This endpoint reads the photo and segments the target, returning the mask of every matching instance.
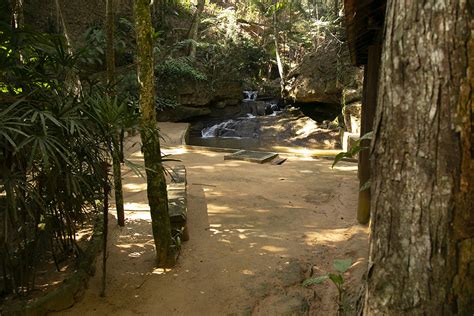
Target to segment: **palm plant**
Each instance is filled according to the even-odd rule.
[[[124,226],[124,212],[121,169],[120,146],[120,140],[119,135],[124,128],[130,129],[136,127],[138,118],[134,108],[129,106],[127,100],[119,100],[118,96],[112,97],[107,94],[105,88],[84,96],[84,105],[86,109],[86,113],[93,122],[97,131],[96,136],[100,138],[102,144],[105,144],[106,148],[104,148],[112,158],[113,174],[114,181],[115,197],[118,222],[120,226]]]
[[[97,210],[97,201],[102,198],[101,190],[107,178],[103,168],[107,153],[104,149],[104,139],[95,135],[98,124],[89,118],[82,96],[73,94],[67,79],[76,73],[76,56],[71,56],[64,48],[61,37],[39,34],[24,30],[14,30],[1,24],[0,35],[0,149],[0,294],[16,293],[23,294],[34,288],[36,266],[43,259],[52,258],[58,267],[61,259],[71,254],[80,255],[80,250],[76,244],[76,229]]]

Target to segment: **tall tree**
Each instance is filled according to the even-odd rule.
[[[114,98],[116,94],[115,91],[115,61],[114,38],[115,25],[114,0],[106,0],[106,58],[107,76],[108,94],[110,99]],[[115,133],[112,137],[111,155],[112,157],[114,184],[115,198],[118,226],[125,226],[125,221],[124,206],[122,185],[121,166],[121,156],[123,140],[119,138],[119,134]]]
[[[12,16],[12,26],[17,29],[23,26],[24,26],[24,4],[23,0],[10,0],[13,15]],[[2,6],[6,6],[6,3],[2,5]]]
[[[196,43],[198,39],[198,31],[200,22],[200,18],[205,6],[205,0],[197,0],[197,6],[193,19],[191,26],[189,30],[188,37],[191,41],[189,48],[189,57],[194,58],[195,58],[196,52]]]
[[[274,41],[275,49],[276,61],[279,74],[280,78],[280,81],[281,91],[283,91],[285,86],[285,76],[283,63],[281,59],[281,56],[279,50],[279,39],[278,18],[277,13],[280,9],[280,6],[278,0],[273,6],[272,8],[273,12],[272,16],[274,35]]]
[[[153,234],[156,248],[158,266],[164,267],[174,265],[175,261],[172,245],[171,231],[168,210],[168,204],[166,183],[163,170],[158,129],[157,124],[155,107],[154,66],[152,35],[153,32],[151,23],[150,4],[150,0],[135,0],[134,5],[136,41],[137,43],[138,63],[139,100],[141,115],[140,126],[147,180],[147,193],[151,214]]]
[[[472,120],[473,110],[472,95],[474,83],[474,41],[472,37],[472,12],[467,1],[451,0],[410,1],[388,0],[387,5],[385,34],[378,94],[378,105],[374,132],[375,138],[372,149],[372,217],[369,263],[364,311],[364,315],[453,315],[472,315],[474,308],[474,233]]]

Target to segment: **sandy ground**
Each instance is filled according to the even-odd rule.
[[[313,159],[288,155],[288,160],[282,165],[260,164],[236,161],[223,161],[224,153],[186,149],[180,145],[185,124],[161,124],[165,138],[166,152],[186,166],[188,174],[188,223],[191,239],[183,244],[178,264],[175,268],[165,271],[154,267],[154,250],[147,206],[145,181],[124,166],[124,186],[127,215],[126,227],[120,228],[112,220],[110,228],[107,286],[106,298],[99,297],[101,272],[92,278],[82,300],[70,309],[58,314],[77,315],[336,315],[336,289],[329,283],[303,288],[300,284],[304,279],[331,271],[333,259],[353,258],[354,265],[345,275],[349,294],[355,294],[366,266],[367,246],[367,228],[356,224],[357,183],[356,178],[357,166],[353,163],[341,163],[331,170],[331,160]],[[138,145],[129,148],[137,139],[129,139],[128,159],[140,164],[142,157]],[[98,271],[102,262],[98,259]]]

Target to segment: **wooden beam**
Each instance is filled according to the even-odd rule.
[[[379,72],[381,55],[381,44],[377,43],[368,47],[368,62],[364,69],[364,80],[362,106],[361,121],[361,136],[373,130],[373,123],[376,109],[377,99],[377,93]],[[359,191],[359,195],[357,215],[358,222],[362,224],[367,224],[370,219],[370,188],[363,191]],[[359,153],[359,166],[358,171],[360,188],[370,180],[370,150],[364,150]],[[370,147],[370,140],[363,140],[360,146]]]

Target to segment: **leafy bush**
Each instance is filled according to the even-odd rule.
[[[158,87],[156,103],[156,109],[161,110],[168,108],[175,108],[178,104],[176,97],[177,93],[181,85],[190,82],[188,81],[199,82],[203,82],[207,80],[206,74],[196,68],[193,63],[189,58],[185,57],[173,58],[169,57],[155,66],[155,74]]]
[[[103,27],[99,25],[93,25],[87,29],[83,35],[83,45],[79,50],[79,55],[82,62],[87,65],[96,67],[100,66],[105,67],[106,34],[106,33]],[[115,59],[117,65],[125,65],[133,62],[134,41],[133,30],[133,23],[124,18],[120,18],[116,23],[116,28],[114,34]]]
[[[108,160],[107,150],[110,143],[106,138],[107,133],[123,124],[117,116],[104,115],[108,109],[85,101],[97,98],[97,83],[81,86],[77,74],[78,57],[67,52],[60,37],[23,30],[14,30],[2,24],[0,31],[0,223],[0,294],[24,294],[35,288],[36,266],[45,260],[54,261],[58,267],[61,260],[71,254],[80,255],[80,251],[76,243],[76,229],[97,213],[98,203],[103,198],[102,190],[107,180],[104,166]],[[99,109],[104,116],[97,116]],[[117,107],[121,112],[125,107]]]
[[[185,57],[179,58],[168,58],[162,63],[157,64],[155,68],[155,74],[158,82],[167,86],[173,85],[176,81],[187,80],[204,81],[208,79],[205,74],[194,67],[189,59]]]

